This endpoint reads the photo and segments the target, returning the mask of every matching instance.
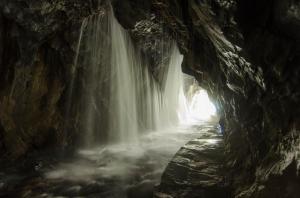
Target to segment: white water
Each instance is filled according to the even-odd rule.
[[[175,43],[174,43],[171,50],[170,57],[170,61],[167,70],[165,77],[164,75],[163,98],[163,105],[160,111],[161,120],[163,121],[160,126],[164,128],[175,126],[179,125],[180,116],[187,113],[187,107],[186,100],[183,87],[184,83],[183,74],[181,69],[181,65],[183,58],[178,49]]]
[[[174,125],[178,122],[177,113],[177,107],[179,103],[177,93],[179,92],[180,86],[181,64],[182,58],[175,44],[173,44],[169,66],[164,85],[159,85],[148,71],[147,63],[143,63],[140,52],[135,49],[129,34],[118,22],[110,7],[110,10],[88,19],[86,34],[84,41],[84,45],[88,52],[85,56],[83,62],[86,71],[85,104],[84,113],[85,121],[85,145],[91,145],[94,141],[98,133],[107,133],[107,142],[111,143],[116,142],[122,143],[137,142],[139,135],[149,131],[153,131],[163,127]],[[102,129],[97,127],[97,123],[106,118],[108,124],[107,128]],[[106,101],[107,112],[102,113],[103,100]],[[100,94],[99,91],[108,90],[106,94]]]
[[[96,143],[95,138],[97,135],[97,133],[103,133],[97,124],[102,120],[106,120],[104,119],[109,116],[107,114],[104,107],[108,105],[109,97],[109,87],[108,87],[110,78],[108,77],[110,73],[111,43],[107,36],[110,34],[110,23],[109,18],[104,11],[97,16],[93,16],[88,18],[87,27],[85,33],[85,38],[82,40],[83,44],[83,53],[84,53],[82,62],[84,68],[85,74],[85,79],[83,96],[84,100],[83,114],[84,120],[84,129],[85,133],[84,138],[84,145],[89,146]]]
[[[201,127],[192,125],[202,125],[201,120],[208,118],[215,113],[206,94],[195,85],[191,86],[190,91],[185,95],[184,86],[184,76],[181,70],[182,56],[174,43],[165,55],[170,57],[162,82],[158,83],[149,71],[139,52],[135,49],[128,32],[121,27],[111,11],[101,13],[100,15],[89,18],[82,42],[84,56],[81,69],[85,72],[84,91],[84,109],[83,113],[85,128],[84,133],[85,144],[88,148],[95,142],[97,146],[80,150],[76,159],[70,162],[62,163],[51,170],[45,172],[45,178],[57,181],[64,180],[73,182],[78,181],[81,185],[87,183],[104,183],[104,186],[109,186],[109,190],[116,194],[102,197],[126,197],[127,189],[149,183],[152,191],[153,186],[158,183],[165,166],[180,147],[190,140],[200,136]],[[99,144],[95,139],[100,134],[106,134],[107,139],[106,144]],[[207,111],[205,107],[210,107],[209,114],[206,118],[202,115]],[[114,186],[121,187],[113,192]],[[108,127],[103,127],[106,122]]]
[[[201,107],[194,101],[199,99],[199,97],[187,101],[184,91],[184,80],[181,65],[183,58],[174,42],[164,55],[169,57],[169,63],[166,67],[162,80],[159,84],[149,72],[147,62],[143,60],[139,51],[135,48],[129,33],[119,24],[113,13],[111,6],[107,6],[110,8],[102,11],[99,15],[88,18],[83,40],[82,38],[82,30],[79,39],[83,44],[78,43],[78,50],[82,46],[83,59],[81,62],[85,76],[84,87],[84,98],[83,113],[85,130],[84,141],[86,146],[93,146],[97,145],[97,138],[101,137],[107,143],[138,143],[141,135],[148,132],[168,129],[188,121],[188,119],[196,120],[201,117],[195,118],[197,113],[205,113],[202,111],[192,109]],[[76,64],[78,61],[78,53],[75,59]]]
[[[110,91],[109,140],[110,142],[129,143],[134,143],[138,142],[139,135],[143,134],[144,132],[151,131],[158,129],[161,115],[161,108],[162,94],[159,86],[148,70],[147,64],[143,62],[140,52],[135,49],[129,34],[117,21],[112,12],[110,12],[111,35],[111,70]]]
[[[112,46],[111,55],[111,76],[110,107],[111,113],[110,117],[109,134],[110,140],[115,141],[123,142],[136,141],[139,128],[138,123],[137,90],[137,86],[139,78],[139,70],[141,65],[137,57],[128,34],[118,23],[112,13],[110,11],[111,39]]]

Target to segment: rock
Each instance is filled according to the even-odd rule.
[[[65,189],[64,190],[64,191],[60,193],[61,195],[69,197],[72,197],[80,195],[80,194],[82,187],[78,185],[74,186],[72,186]]]
[[[127,190],[127,197],[130,198],[141,198],[139,197],[148,198],[153,198],[154,183],[150,181],[143,181],[137,185],[132,187]]]
[[[225,173],[223,169],[224,150],[222,137],[217,135],[217,131],[207,131],[205,135],[188,143],[178,151],[166,168],[162,176],[160,185],[155,190],[154,197],[161,198],[173,197],[174,198],[184,198],[201,197],[205,198],[216,197],[230,197],[229,187],[225,183]],[[211,134],[211,136],[206,136]]]
[[[102,193],[106,191],[109,191],[108,186],[106,186],[103,184],[99,182],[92,182],[83,187],[82,191],[81,191],[83,195],[87,195],[92,194]]]
[[[299,3],[292,1],[284,1],[276,0],[273,7],[266,1],[220,1],[216,0],[210,1],[166,1],[156,0],[154,3],[166,25],[177,33],[177,39],[184,55],[183,70],[195,76],[202,87],[206,88],[215,100],[223,119],[227,161],[228,168],[233,171],[228,172],[233,183],[235,194],[246,192],[240,197],[270,197],[274,196],[263,192],[272,192],[276,187],[270,185],[271,175],[281,178],[286,179],[283,173],[294,159],[298,159],[297,152],[299,136],[295,135],[299,130],[299,109],[291,108],[299,105],[299,56],[299,15],[296,11],[299,7]],[[290,196],[283,192],[277,192],[278,196]],[[299,170],[295,169],[293,174],[296,178]],[[292,182],[291,188],[295,189],[296,182]],[[264,191],[257,187],[264,186]]]
[[[0,94],[0,144],[1,154],[7,155],[12,159],[16,159],[24,155],[29,151],[36,150],[52,147],[59,147],[64,148],[73,141],[66,131],[67,125],[63,117],[65,113],[64,105],[65,95],[67,88],[73,62],[74,50],[72,47],[77,41],[78,35],[78,26],[85,17],[98,12],[101,5],[94,5],[93,2],[54,0],[56,1],[7,1],[5,0],[0,2],[0,75],[1,81],[0,85],[1,89]],[[76,136],[76,132],[72,137]],[[73,131],[76,131],[73,126]]]
[[[151,0],[137,0],[123,1],[113,0],[112,3],[115,13],[118,19],[123,26],[127,29],[133,29],[137,21],[140,21],[144,19],[148,18],[149,14],[151,11]]]
[[[154,14],[153,16],[143,20],[138,21],[135,25],[133,31],[132,29],[131,34],[136,43],[139,50],[147,60],[147,65],[150,71],[156,79],[160,82],[163,80],[163,74],[165,73],[166,67],[169,61],[169,56],[165,55],[171,52],[169,51],[170,47],[171,49],[170,44],[172,44],[171,37],[170,33],[166,31],[161,23],[158,18],[157,19]]]
[[[174,0],[125,0],[113,2],[114,9],[121,24],[131,31],[138,47],[152,59],[154,75],[160,66],[161,55],[158,43],[171,37],[175,40],[184,56],[183,71],[195,77],[203,88],[207,89],[217,106],[221,116],[226,154],[226,163],[229,169],[228,177],[232,183],[235,196],[246,197],[273,197],[272,191],[279,197],[293,197],[293,192],[297,192],[299,176],[299,146],[300,116],[299,102],[300,98],[299,83],[300,76],[299,13],[299,2],[292,0],[276,0],[272,1],[248,0],[241,1],[233,0],[188,1]],[[64,120],[64,107],[69,82],[72,75],[72,64],[80,24],[83,18],[99,12],[99,5],[96,1],[64,0],[31,1],[27,0],[0,0],[0,155],[9,156],[12,160],[34,150],[39,150],[47,147],[64,148],[69,145],[75,146],[80,134],[79,101],[73,101],[70,118]],[[167,34],[162,36],[161,29],[166,30]],[[276,186],[282,186],[280,191],[274,190]],[[178,168],[176,162],[171,168]],[[173,182],[174,177],[167,177]],[[190,170],[182,169],[185,173]]]

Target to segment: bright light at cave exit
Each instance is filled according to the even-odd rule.
[[[217,113],[215,107],[209,99],[207,92],[204,90],[198,90],[194,95],[192,98],[189,108],[189,113],[191,117],[191,118],[201,120],[206,120],[210,118]]]
[[[205,121],[209,120],[214,116],[216,116],[216,109],[214,105],[210,100],[206,91],[202,89],[199,89],[193,93],[190,97],[185,98],[185,111],[180,113],[179,114],[180,122],[183,124],[190,124],[201,121]]]

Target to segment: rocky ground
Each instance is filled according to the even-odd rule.
[[[158,198],[211,198],[224,197],[222,198],[230,197],[230,190],[226,183],[224,164],[224,145],[222,137],[215,129],[209,129],[202,133],[200,137],[190,141],[178,151],[167,167],[162,176],[161,184],[156,188],[155,197]]]

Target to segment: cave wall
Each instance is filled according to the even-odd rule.
[[[170,53],[171,46],[174,42],[170,32],[168,28],[164,24],[164,20],[157,14],[154,6],[152,0],[134,0],[124,1],[112,0],[112,4],[114,9],[115,15],[118,20],[123,27],[128,30],[134,43],[136,50],[143,56],[144,65],[147,65],[149,70],[153,74],[157,81],[161,82],[166,70],[165,69],[169,62],[169,57],[166,55]]]
[[[78,70],[74,75],[74,60],[82,21],[88,17],[101,12],[105,9],[106,1],[100,1],[96,0],[88,1],[74,0],[70,1],[60,0],[40,0],[36,1],[24,0],[2,0],[0,4],[0,80],[0,154],[12,159],[16,159],[34,151],[50,148],[55,148],[59,151],[75,147],[82,143],[83,131],[87,128],[84,126],[85,118],[82,112],[85,108],[84,103],[88,83],[85,79],[89,71],[83,63],[79,63]],[[125,28],[130,30],[133,38],[136,42],[136,46],[149,60],[153,74],[159,74],[162,53],[161,46],[168,48],[170,38],[166,35],[161,37],[163,29],[157,18],[153,17],[151,1],[111,1],[119,20]],[[102,131],[105,125],[105,120],[97,123],[97,128]],[[76,89],[71,91],[73,96],[69,96],[71,89],[70,85],[73,78]],[[103,113],[95,109],[96,116]],[[139,26],[135,26],[137,21],[142,21]],[[106,138],[99,135],[98,139]]]
[[[299,2],[295,1],[199,1],[170,1],[156,0],[154,5],[171,30],[175,33],[175,38],[180,41],[181,50],[185,57],[182,70],[195,76],[198,80],[211,94],[220,110],[222,116],[221,123],[225,128],[225,136],[227,157],[228,179],[232,184],[236,197],[295,197],[300,185],[298,176],[299,126],[299,53]]]
[[[3,0],[0,4],[0,98],[0,155],[15,159],[31,151],[53,147],[62,149],[72,144],[74,134],[67,133],[72,129],[76,133],[75,123],[71,126],[65,116],[65,99],[71,77],[71,69],[73,65],[73,60],[78,38],[78,32],[83,18],[97,12],[99,5],[94,1],[87,2],[78,0],[66,1],[61,0],[49,1],[40,0],[36,1],[23,0],[19,1],[11,0],[7,1]]]
[[[120,23],[126,28],[131,30],[137,46],[152,59],[154,71],[161,57],[161,41],[169,41],[171,35],[177,42],[181,51],[184,55],[183,71],[196,77],[200,84],[207,89],[214,100],[222,116],[221,123],[225,128],[225,136],[227,159],[228,181],[232,184],[236,197],[294,197],[299,188],[299,119],[299,53],[299,1],[295,0],[282,1],[278,0],[265,1],[255,0],[228,0],[224,1],[214,0],[149,0],[145,1],[135,0],[120,1],[114,0],[113,5]],[[63,0],[46,1],[12,0],[1,0],[0,5],[1,11],[0,20],[0,154],[8,154],[16,157],[35,149],[45,148],[48,144],[63,148],[67,145],[72,145],[78,129],[75,118],[65,119],[64,110],[73,61],[80,24],[83,18],[97,12],[97,1]],[[74,117],[78,114],[76,107],[72,106]]]
[[[4,138],[3,136],[4,130],[0,122],[0,155],[4,154],[3,153],[5,148],[4,147],[4,143],[3,138]],[[1,42],[2,44],[4,40],[3,37],[4,32],[3,23],[3,17],[1,13],[0,18],[0,44]],[[0,67],[2,64],[2,59],[3,49],[3,45],[1,44],[0,47]]]

